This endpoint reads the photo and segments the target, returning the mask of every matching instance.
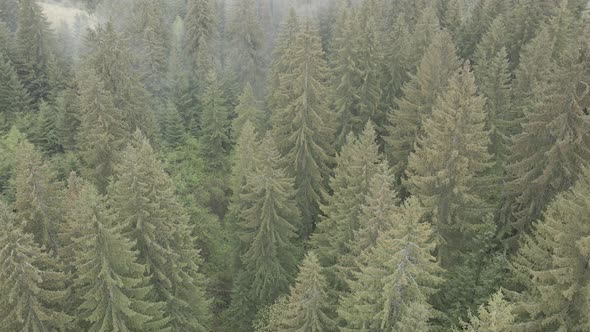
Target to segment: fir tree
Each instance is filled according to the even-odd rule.
[[[437,291],[437,287],[442,281],[441,275],[443,271],[431,253],[435,246],[434,236],[429,223],[424,220],[426,209],[422,208],[416,199],[411,198],[398,213],[391,215],[393,227],[380,236],[374,249],[365,252],[361,258],[364,263],[360,267],[361,272],[349,284],[351,292],[341,298],[338,310],[340,316],[346,323],[343,329],[358,330],[403,331],[426,331],[430,329],[429,320],[435,316],[435,312],[430,303],[430,297]]]
[[[79,297],[80,304],[76,311],[81,327],[88,331],[165,330],[166,320],[160,319],[162,304],[146,301],[151,289],[148,278],[144,274],[144,266],[136,262],[136,252],[132,250],[133,243],[121,235],[119,227],[113,225],[112,214],[108,211],[104,200],[93,187],[84,184],[78,188],[68,188],[77,192],[76,203],[69,212],[70,217],[75,217],[80,229],[70,235],[77,249],[74,264],[77,268],[73,287],[75,296]]]
[[[296,200],[302,213],[302,236],[307,237],[313,229],[319,210],[319,204],[323,202],[327,189],[326,183],[332,156],[332,130],[331,115],[328,110],[325,100],[326,96],[326,82],[327,68],[317,30],[311,27],[312,23],[308,20],[303,29],[298,33],[294,43],[288,52],[289,70],[281,76],[281,92],[286,94],[281,106],[274,115],[273,120],[274,134],[289,174],[295,177],[295,187],[297,191]]]
[[[89,169],[90,174],[101,193],[106,189],[109,179],[113,174],[113,169],[127,136],[127,129],[120,110],[114,107],[112,96],[104,87],[103,83],[97,78],[93,71],[82,72],[79,79],[80,91],[79,104],[81,108],[81,122],[77,140],[82,159]]]
[[[335,194],[329,197],[326,205],[321,208],[326,217],[319,223],[311,241],[312,246],[316,249],[317,256],[324,267],[333,267],[338,257],[347,254],[349,244],[355,241],[354,235],[359,226],[360,221],[361,205],[364,204],[371,180],[379,170],[380,156],[379,156],[375,130],[372,124],[368,123],[361,137],[357,140],[350,134],[348,141],[336,159],[337,165],[334,176],[329,183]],[[329,281],[334,284],[334,279]]]
[[[58,247],[57,233],[57,228],[61,219],[60,193],[56,183],[48,165],[44,162],[41,155],[30,142],[24,141],[19,144],[16,152],[15,181],[16,195],[15,210],[19,219],[23,225],[23,230],[27,233],[32,234],[37,244],[45,249],[55,253]]]
[[[64,274],[55,269],[56,262],[35,243],[32,235],[23,233],[17,225],[16,217],[3,202],[0,202],[0,224],[4,230],[0,236],[0,289],[3,295],[0,299],[0,331],[46,331],[62,329],[68,326],[71,318],[59,310],[60,306],[67,293],[62,289],[65,278]]]
[[[0,154],[4,157],[0,159],[0,200],[7,202],[15,202],[15,184],[13,180],[16,169],[16,152],[20,145],[25,139],[24,135],[15,127],[13,126],[7,134],[3,136],[0,142]]]
[[[36,121],[36,127],[35,134],[33,138],[35,142],[45,153],[50,154],[60,152],[62,148],[59,142],[58,122],[58,110],[55,104],[42,101],[39,107],[39,112]]]
[[[185,127],[182,121],[182,117],[175,106],[172,102],[167,102],[165,112],[163,116],[161,134],[162,132],[162,137],[166,145],[171,148],[176,148],[183,144],[185,139]]]
[[[296,230],[299,225],[299,214],[293,199],[295,195],[293,187],[293,178],[287,177],[280,164],[280,156],[271,136],[267,135],[260,145],[260,155],[256,170],[248,175],[246,188],[241,195],[243,206],[240,215],[240,239],[244,244],[245,250],[242,256],[242,260],[247,276],[252,297],[260,304],[269,304],[276,299],[278,295],[288,290],[296,264],[296,250],[294,246],[294,240],[297,236]]]
[[[12,64],[4,54],[0,53],[0,127],[0,132],[4,132],[8,131],[18,115],[28,110],[29,102],[28,94],[20,82],[16,74],[16,72]]]
[[[208,164],[209,171],[214,171],[227,170],[226,161],[230,146],[230,125],[229,112],[218,80],[215,74],[210,75],[209,83],[205,94],[203,97],[203,113],[201,123],[201,141],[203,145],[202,154]]]
[[[132,132],[137,129],[141,130],[148,138],[154,138],[156,129],[155,117],[149,105],[147,93],[133,69],[133,58],[130,52],[127,39],[122,35],[116,32],[112,23],[107,23],[104,27],[100,26],[89,32],[87,39],[88,52],[85,59],[85,63],[89,69],[93,70],[98,79],[103,82],[105,88],[112,96],[113,105],[122,113],[127,129]]]
[[[560,15],[555,17],[531,44],[531,51],[536,48],[541,54],[530,54],[532,58],[541,57],[546,68],[540,67],[532,76],[530,97],[521,106],[524,113],[522,124],[522,132],[515,137],[512,146],[508,169],[509,180],[508,189],[513,215],[510,234],[514,240],[536,220],[541,217],[543,209],[560,192],[568,189],[580,176],[582,167],[590,160],[590,151],[585,148],[590,137],[586,124],[588,119],[584,111],[588,106],[588,88],[585,82],[588,80],[587,61],[580,57],[581,43],[577,43],[577,30],[572,27],[571,14],[564,10]],[[529,59],[524,57],[521,63],[523,76],[531,72],[524,69],[530,66]],[[515,84],[516,90],[521,88],[520,79]]]
[[[207,59],[210,45],[214,32],[215,22],[214,7],[210,0],[191,0],[187,2],[187,11],[184,20],[185,31],[184,38],[185,53],[188,57],[191,70],[191,76],[195,79],[206,82],[206,74],[209,68],[203,66]]]
[[[265,123],[264,115],[256,98],[253,90],[250,84],[246,83],[243,91],[239,98],[239,102],[234,111],[236,117],[232,120],[232,132],[234,137],[236,138],[241,134],[244,124],[249,121],[259,133],[265,127]]]
[[[76,150],[78,133],[81,122],[82,115],[80,111],[79,99],[75,89],[65,89],[56,99],[56,104],[58,108],[57,133],[58,135],[59,143],[65,151],[71,151]]]
[[[232,46],[231,62],[240,88],[245,88],[248,82],[256,92],[260,93],[263,88],[260,84],[263,77],[264,64],[263,59],[264,36],[257,15],[257,3],[253,0],[237,0],[233,5],[232,17],[229,26],[230,41]]]
[[[587,276],[587,258],[590,251],[590,232],[588,220],[590,184],[587,179],[588,173],[586,169],[576,184],[571,190],[559,194],[548,207],[544,214],[544,218],[535,224],[532,235],[523,236],[520,248],[512,261],[514,280],[521,290],[521,294],[516,294],[515,313],[519,314],[515,327],[521,330],[539,330],[568,331],[583,330],[589,323],[587,314],[588,304],[586,297],[589,280]]]
[[[37,103],[49,96],[50,90],[50,62],[52,42],[52,36],[47,19],[43,13],[41,6],[34,0],[24,0],[19,2],[18,25],[18,29],[16,33],[16,39],[20,62],[18,68],[19,75],[34,103]]]
[[[199,270],[201,262],[199,251],[195,249],[187,217],[182,207],[175,198],[172,185],[147,140],[140,132],[136,131],[132,141],[122,154],[125,156],[116,168],[116,179],[109,187],[109,202],[117,216],[116,221],[125,236],[134,243],[133,250],[138,251],[138,263],[145,265],[147,273],[154,290],[146,298],[151,301],[166,302],[165,314],[172,330],[206,331],[209,323],[209,302],[202,289],[203,278]]]
[[[333,331],[335,327],[334,322],[328,315],[328,297],[326,292],[327,282],[322,272],[322,268],[315,254],[311,251],[303,261],[298,275],[294,285],[291,289],[290,294],[282,323],[284,331],[297,331],[314,332]]]
[[[509,331],[513,324],[515,317],[513,313],[513,306],[504,300],[503,292],[501,290],[492,295],[492,296],[487,304],[480,306],[477,312],[477,316],[475,316],[470,313],[469,318],[469,322],[463,323],[462,331],[473,332],[498,332]]]
[[[395,108],[389,117],[388,137],[385,138],[386,148],[390,162],[394,165],[394,170],[398,179],[402,179],[408,162],[408,158],[414,149],[415,140],[422,132],[423,122],[430,116],[437,97],[448,87],[448,81],[459,65],[455,52],[455,48],[450,35],[445,32],[440,32],[435,37],[421,62],[416,75],[412,75],[410,81],[402,88],[403,98],[396,100]],[[405,196],[404,190],[399,191]]]
[[[246,184],[248,175],[256,169],[256,162],[259,158],[258,157],[259,142],[257,142],[257,134],[254,127],[251,122],[247,120],[243,126],[235,146],[235,152],[233,156],[232,175],[232,190],[234,195],[239,194],[244,185]],[[240,197],[236,197],[238,201]]]

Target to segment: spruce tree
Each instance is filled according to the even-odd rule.
[[[182,118],[176,107],[172,102],[168,101],[166,104],[166,108],[165,112],[163,116],[161,134],[164,141],[165,145],[173,149],[178,147],[184,142],[186,133]]]
[[[531,59],[523,57],[521,64],[523,71],[517,72],[524,76],[531,73],[529,98],[519,105],[524,114],[522,121],[522,132],[515,137],[512,145],[508,169],[509,183],[507,187],[513,215],[512,222],[508,231],[512,240],[516,240],[520,234],[528,229],[533,222],[541,217],[542,212],[548,203],[560,192],[566,190],[579,178],[582,169],[590,159],[590,152],[586,147],[590,138],[587,124],[588,118],[585,112],[588,106],[589,90],[586,81],[588,81],[587,60],[579,55],[583,44],[577,41],[579,36],[570,12],[564,10],[549,23],[531,43],[531,50],[538,49],[538,54],[530,53]],[[532,65],[529,61],[539,57],[543,59],[544,68],[532,66],[538,70],[533,73],[525,69]],[[520,92],[522,79],[515,83],[516,92]]]
[[[17,21],[19,9],[18,0],[7,0],[0,3],[0,21],[5,22],[8,31],[12,32],[16,31],[17,27]]]
[[[184,36],[185,42],[184,41],[185,53],[189,60],[189,68],[191,68],[191,78],[201,81],[202,83],[206,82],[206,78],[207,71],[211,69],[203,66],[208,60],[208,53],[211,52],[210,47],[216,23],[214,11],[214,6],[210,0],[188,0],[186,6],[186,14],[184,20],[185,32]]]
[[[15,210],[18,218],[22,222],[24,232],[31,234],[38,245],[49,251],[56,252],[59,245],[57,237],[57,228],[61,220],[60,191],[48,164],[44,162],[41,155],[32,144],[26,141],[22,141],[16,150],[15,182],[16,194]]]
[[[89,32],[86,45],[88,49],[84,62],[104,84],[104,88],[112,95],[112,103],[122,114],[128,130],[132,132],[138,129],[151,139],[155,138],[156,126],[154,114],[148,102],[148,95],[133,67],[134,59],[129,48],[128,41],[125,36],[115,31],[115,28],[112,23],[108,23],[104,26],[99,26]]]
[[[284,157],[283,161],[290,176],[295,176],[295,187],[297,191],[296,200],[302,213],[302,236],[307,237],[313,229],[319,212],[319,204],[323,202],[328,189],[326,183],[332,156],[332,117],[327,108],[326,97],[326,83],[327,67],[321,47],[318,32],[308,19],[287,53],[289,70],[282,75],[280,85],[281,93],[285,93],[284,100],[280,102],[281,106],[274,112],[273,123],[274,132],[279,150]]]
[[[107,210],[105,201],[92,186],[85,184],[77,186],[75,181],[71,181],[71,185],[78,188],[69,188],[75,202],[70,202],[72,210],[68,211],[69,217],[77,220],[69,220],[70,225],[78,223],[78,231],[69,234],[76,248],[74,265],[76,268],[73,289],[74,296],[78,297],[80,303],[75,314],[80,323],[80,328],[91,331],[164,330],[167,321],[161,318],[162,303],[155,303],[146,299],[151,291],[148,278],[144,275],[145,267],[136,262],[136,251],[132,250],[133,243],[121,235],[119,226],[114,225],[112,213]]]
[[[303,261],[294,285],[291,289],[289,297],[282,322],[282,330],[287,331],[326,332],[335,330],[334,321],[328,316],[329,308],[327,292],[326,293],[327,283],[325,277],[322,273],[322,268],[315,254],[310,252]]]
[[[127,128],[120,110],[114,107],[112,95],[104,86],[92,70],[81,72],[79,79],[80,90],[79,103],[81,110],[80,128],[77,139],[78,147],[82,158],[89,170],[90,175],[100,191],[104,192],[110,178],[113,174],[113,169],[118,160],[119,154],[124,145],[127,135]]]
[[[232,167],[232,183],[231,187],[234,195],[238,195],[246,183],[248,175],[256,169],[256,161],[259,159],[257,155],[259,151],[259,143],[257,140],[257,134],[254,127],[250,121],[245,121],[235,145]],[[239,201],[239,196],[235,198]]]
[[[450,35],[446,32],[439,32],[434,38],[420,63],[416,75],[412,75],[410,81],[402,89],[403,97],[395,101],[395,108],[389,117],[389,126],[387,130],[388,137],[384,138],[388,157],[394,168],[397,179],[402,179],[408,162],[408,158],[414,149],[415,139],[421,135],[423,123],[430,115],[437,97],[446,89],[450,78],[459,66],[455,51],[455,47]],[[405,196],[403,188],[399,191]]]
[[[25,139],[24,135],[15,127],[13,126],[7,134],[3,136],[0,142],[0,154],[4,157],[0,159],[0,200],[7,202],[15,202],[15,191],[14,174],[16,171],[16,152],[20,145]]]
[[[281,166],[279,154],[272,138],[269,133],[260,144],[259,160],[256,168],[247,178],[247,184],[241,195],[243,206],[240,212],[240,239],[244,244],[245,251],[242,256],[242,261],[247,278],[251,296],[258,304],[270,304],[282,293],[287,291],[297,264],[294,242],[299,224],[299,213],[294,201],[293,178],[287,176]]]
[[[441,275],[443,271],[431,253],[435,246],[434,234],[428,221],[424,219],[427,209],[422,208],[417,199],[410,198],[398,213],[391,215],[393,227],[381,234],[374,249],[366,251],[361,258],[360,271],[355,278],[349,282],[351,292],[342,297],[338,309],[339,316],[345,321],[343,330],[416,331],[428,331],[430,327],[429,320],[435,316],[436,312],[432,307],[430,297],[437,291],[437,287],[442,281]]]
[[[567,331],[584,330],[589,323],[587,312],[588,304],[586,297],[589,280],[587,274],[587,258],[590,251],[590,232],[588,220],[590,185],[588,181],[588,171],[584,170],[575,186],[570,190],[557,195],[544,213],[543,219],[534,225],[532,234],[523,236],[519,250],[511,262],[514,281],[520,293],[510,293],[516,299],[515,313],[519,314],[514,327],[524,330],[538,330]]]
[[[511,137],[516,133],[515,124],[517,116],[512,110],[510,76],[508,57],[504,43],[505,29],[503,20],[499,18],[494,21],[488,32],[484,35],[475,52],[475,64],[474,69],[476,80],[479,90],[479,94],[486,98],[485,108],[487,116],[486,130],[490,132],[490,143],[489,152],[493,156],[494,166],[493,175],[500,179],[504,176],[505,168]]]
[[[27,91],[25,90],[20,81],[12,64],[5,54],[0,53],[0,128],[0,132],[4,133],[8,131],[14,122],[16,117],[23,112],[28,111],[28,107],[30,103]]]
[[[350,244],[356,240],[354,236],[359,227],[361,210],[361,205],[365,203],[365,199],[372,179],[379,171],[380,157],[377,146],[375,129],[372,124],[368,123],[361,137],[357,139],[349,135],[347,144],[342,148],[342,152],[336,158],[337,166],[334,171],[334,175],[329,184],[335,193],[327,199],[327,204],[321,207],[325,216],[318,225],[312,237],[311,244],[315,249],[319,259],[324,267],[332,267],[337,263],[337,258],[347,253]],[[332,284],[335,280],[329,280]]]
[[[203,277],[199,269],[201,262],[199,251],[195,248],[187,216],[175,197],[171,181],[163,169],[148,141],[140,132],[136,131],[130,144],[124,151],[122,161],[116,166],[116,179],[109,187],[109,203],[116,215],[116,221],[125,237],[134,243],[133,250],[138,251],[138,263],[145,265],[153,290],[146,298],[151,301],[166,302],[165,315],[172,330],[206,331],[210,323],[209,302],[203,290]]]
[[[509,331],[512,327],[516,316],[513,313],[513,305],[504,300],[503,292],[501,290],[492,295],[492,296],[486,305],[481,305],[477,312],[477,316],[470,313],[469,316],[469,322],[463,322],[462,331],[473,332],[498,332]]]
[[[18,68],[18,73],[24,85],[35,104],[48,97],[50,92],[50,59],[52,51],[52,34],[47,19],[44,14],[41,7],[36,0],[25,0],[19,1],[18,28],[16,34],[16,40],[20,62]]]
[[[201,121],[201,140],[203,147],[202,154],[208,164],[208,168],[211,172],[227,170],[227,157],[230,147],[230,125],[229,112],[218,80],[215,74],[211,72],[208,86],[205,94],[203,97],[203,113]]]
[[[59,143],[65,151],[72,151],[76,150],[78,132],[80,125],[82,115],[80,112],[79,100],[76,89],[67,89],[60,93],[56,99],[56,105],[58,109],[57,132]]]
[[[32,235],[24,233],[18,226],[16,217],[4,203],[0,201],[0,224],[3,230],[0,236],[0,291],[4,294],[0,298],[0,331],[47,331],[65,329],[72,319],[60,310],[67,293],[63,290],[65,275],[56,269],[57,263],[51,256],[42,250],[34,240]]]
[[[239,98],[239,102],[234,111],[236,117],[232,120],[232,133],[234,138],[236,138],[241,134],[244,124],[249,121],[254,127],[259,132],[265,128],[265,117],[255,96],[251,85],[247,82]]]
[[[264,75],[263,46],[264,48],[264,35],[257,16],[257,3],[253,0],[239,0],[234,2],[232,11],[231,20],[229,24],[229,31],[231,47],[231,64],[236,76],[240,89],[245,88],[248,82],[258,95],[264,87],[260,84]]]
[[[62,151],[62,148],[59,141],[58,123],[59,110],[55,104],[42,101],[39,107],[39,113],[38,113],[35,125],[35,130],[33,140],[41,150],[50,155]]]

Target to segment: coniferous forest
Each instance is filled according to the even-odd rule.
[[[389,332],[579,332],[590,331],[590,8],[585,0],[0,0],[0,332],[132,331],[309,332],[356,331]]]

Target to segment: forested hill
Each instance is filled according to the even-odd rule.
[[[401,332],[511,332],[590,331],[590,30],[587,0],[75,0],[69,1],[0,0],[0,332],[31,331],[122,331],[321,332],[344,331]]]

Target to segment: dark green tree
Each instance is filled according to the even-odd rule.
[[[162,138],[167,146],[171,148],[175,148],[179,146],[184,143],[185,138],[186,134],[186,130],[181,116],[177,109],[171,101],[167,102],[162,121],[161,130]]]
[[[255,96],[251,85],[247,82],[239,99],[239,103],[234,110],[235,116],[232,122],[232,134],[234,138],[238,138],[245,123],[249,121],[254,127],[259,132],[265,128],[265,117],[258,101]]]
[[[0,236],[0,289],[3,295],[0,299],[0,331],[41,331],[64,330],[72,319],[60,310],[67,293],[63,290],[65,275],[54,268],[58,265],[51,256],[42,250],[34,240],[32,235],[24,233],[18,226],[16,217],[3,202],[0,202],[0,224],[3,230]]]
[[[125,237],[134,243],[133,250],[138,252],[138,262],[146,267],[147,275],[154,290],[148,295],[147,300],[166,303],[164,311],[172,330],[207,331],[210,319],[209,302],[203,290],[203,277],[200,271],[201,260],[184,209],[177,201],[172,184],[146,138],[137,130],[130,144],[124,151],[122,161],[116,166],[116,179],[109,187],[109,203],[116,215],[116,221]]]
[[[283,161],[290,176],[295,176],[295,187],[297,191],[296,200],[302,213],[302,230],[299,234],[306,238],[313,230],[319,211],[319,204],[324,201],[327,190],[327,180],[329,173],[329,166],[332,161],[332,115],[327,108],[326,93],[327,68],[318,33],[309,19],[297,36],[295,42],[288,50],[286,56],[289,62],[287,71],[281,75],[280,89],[284,97],[273,116],[273,129],[279,150],[284,157]]]
[[[17,116],[22,113],[29,110],[30,101],[27,92],[22,85],[11,62],[6,55],[0,53],[0,128],[0,132],[4,133],[7,132],[14,123]]]

